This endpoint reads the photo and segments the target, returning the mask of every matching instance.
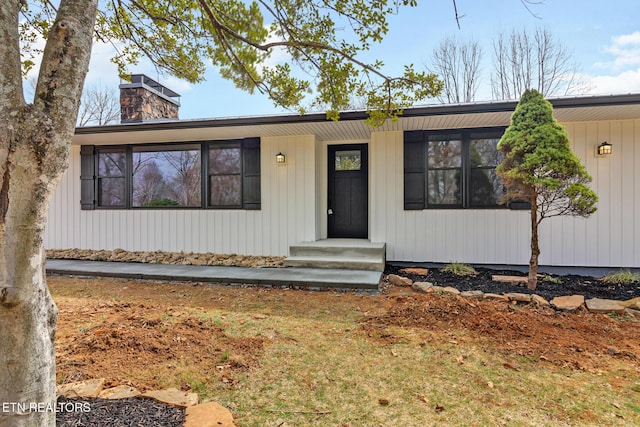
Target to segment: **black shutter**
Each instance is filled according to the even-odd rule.
[[[425,152],[424,133],[421,131],[413,131],[404,133],[404,210],[421,210],[425,208]]]
[[[81,210],[94,210],[96,206],[95,187],[95,147],[92,145],[82,145],[80,150],[81,162]]]
[[[243,175],[242,179],[243,191],[243,208],[249,210],[261,210],[260,158],[260,138],[246,138],[243,143]]]

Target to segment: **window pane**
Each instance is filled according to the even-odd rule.
[[[211,147],[209,150],[209,175],[228,174],[237,174],[241,173],[241,149],[237,147],[226,148],[222,147]]]
[[[189,150],[152,151],[147,147],[141,148],[135,147],[133,154],[133,206],[141,207],[160,206],[201,206],[201,170],[200,151],[195,149]]]
[[[429,170],[427,174],[428,187],[427,188],[427,203],[430,205],[459,205],[461,202],[460,183],[461,175],[460,170]]]
[[[126,156],[125,152],[98,152],[98,175],[103,177],[116,176],[120,176],[124,177],[125,175]]]
[[[484,169],[472,168],[471,170],[470,183],[470,202],[471,206],[495,206],[500,203],[503,192],[503,188],[501,180],[496,173],[495,169],[485,168]]]
[[[242,181],[240,175],[222,175],[218,176],[210,176],[210,205],[215,206],[239,206],[242,204],[241,191],[241,185]]]
[[[471,206],[495,206],[500,203],[503,192],[503,187],[500,179],[495,172],[495,168],[502,160],[505,156],[496,148],[500,138],[473,139],[470,144],[470,165],[471,169],[469,194]]]
[[[501,162],[505,155],[496,148],[500,138],[492,138],[490,139],[480,139],[472,140],[470,146],[470,167],[488,166],[495,167]]]
[[[462,162],[462,158],[461,154],[462,144],[461,140],[441,140],[428,141],[428,168],[439,168],[460,167]]]
[[[98,206],[109,207],[125,207],[125,181],[124,176],[120,178],[98,178]]]
[[[361,169],[361,150],[351,150],[347,151],[335,151],[335,171],[357,171]]]

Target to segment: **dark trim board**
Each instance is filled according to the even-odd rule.
[[[291,114],[225,118],[177,120],[162,120],[150,122],[113,125],[95,126],[76,128],[75,135],[158,130],[208,128],[304,123],[325,122],[330,122],[323,112],[304,115]],[[501,112],[513,112],[518,101],[512,100],[510,101],[494,101],[460,104],[432,105],[405,109],[401,117],[405,118],[414,117]],[[640,94],[558,98],[549,100],[555,109],[627,105],[640,104]],[[367,119],[368,115],[366,111],[349,111],[340,114],[340,121],[361,121]]]

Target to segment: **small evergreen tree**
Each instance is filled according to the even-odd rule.
[[[531,255],[529,264],[528,289],[535,289],[537,284],[538,259],[540,254],[538,238],[538,227],[542,220],[549,217],[566,215],[587,217],[596,211],[597,195],[586,185],[591,181],[591,177],[571,149],[568,136],[564,128],[554,119],[552,106],[538,91],[528,89],[523,94],[511,118],[510,124],[498,144],[498,149],[504,153],[505,157],[497,169],[507,190],[502,201],[523,200],[531,203]]]

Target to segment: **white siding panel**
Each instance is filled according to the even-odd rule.
[[[375,132],[372,136],[370,152],[372,173],[371,188],[371,205],[372,241],[383,241],[387,243],[387,256],[389,260],[444,262],[456,261],[480,263],[526,263],[526,247],[528,237],[527,214],[504,210],[437,210],[403,211],[403,132]],[[525,250],[515,250],[514,239],[523,244]]]
[[[403,211],[402,132],[373,132],[371,143],[372,240],[387,242],[389,260],[443,262],[458,261],[476,263],[527,264],[529,256],[529,213],[525,211],[512,211],[504,209],[474,210],[437,210]],[[640,164],[640,121],[617,121],[565,124],[575,151],[594,178],[592,186],[600,196],[599,211],[588,219],[567,217],[546,219],[540,226],[541,264],[587,266],[640,266],[639,252],[640,204],[634,192],[640,187],[640,173],[635,166]],[[595,146],[606,140],[614,145],[614,154],[609,157],[595,157]]]
[[[263,137],[261,147],[262,191],[262,208],[258,211],[221,210],[80,210],[80,159],[78,146],[73,145],[70,166],[52,200],[45,242],[47,248],[72,248],[191,251],[264,255],[287,255],[290,244],[326,235],[326,143],[314,135]],[[370,240],[387,243],[388,260],[445,262],[456,261],[475,263],[527,264],[529,256],[529,212],[502,209],[403,211],[403,132],[398,130],[372,132],[369,149],[370,163]],[[640,267],[640,166],[640,119],[565,123],[574,150],[593,177],[592,187],[599,195],[598,211],[588,219],[563,217],[545,220],[540,228],[541,264],[587,266]],[[594,150],[603,140],[613,144],[613,155],[606,157],[597,157]],[[276,166],[275,156],[280,151],[288,157],[286,166]],[[359,134],[347,132],[344,141],[335,140],[331,143],[352,142]]]
[[[299,136],[273,137],[262,138],[261,146],[262,196],[261,211],[227,210],[104,210],[80,211],[80,165],[79,146],[73,146],[70,166],[53,198],[49,215],[45,243],[47,248],[121,249],[148,251],[158,250],[196,252],[239,253],[253,255],[287,255],[289,245],[302,240],[314,240],[317,232],[316,227],[316,138],[312,135]],[[275,156],[279,151],[287,154],[287,165],[276,166]]]

